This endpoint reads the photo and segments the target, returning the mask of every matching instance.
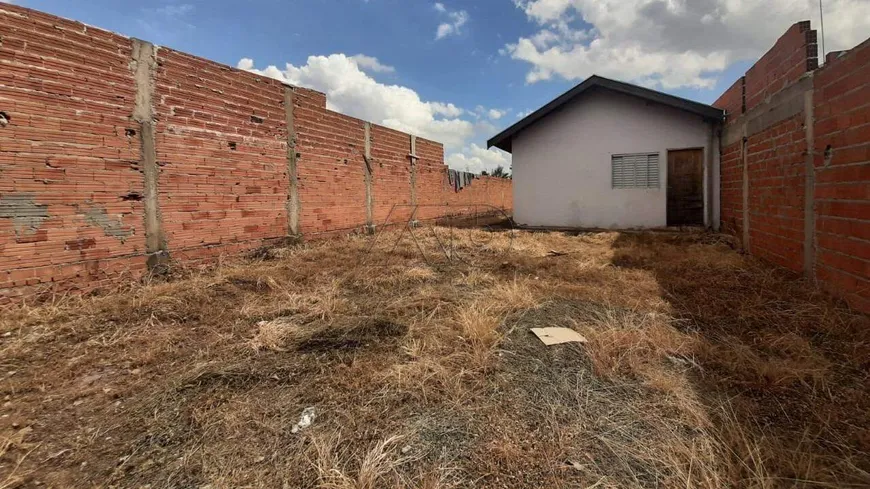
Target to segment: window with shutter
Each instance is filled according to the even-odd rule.
[[[612,188],[616,189],[635,188],[659,188],[659,157],[658,153],[639,153],[633,154],[612,155],[611,159],[612,167]]]

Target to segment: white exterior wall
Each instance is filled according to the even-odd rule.
[[[719,204],[708,199],[718,197],[718,189],[709,189],[707,154],[714,150],[713,166],[718,169],[718,152],[709,146],[717,143],[718,137],[711,137],[711,124],[703,122],[701,117],[663,105],[650,103],[636,97],[594,88],[514,136],[512,143],[512,168],[514,188],[514,219],[519,225],[618,229],[660,227],[666,226],[667,150],[673,149],[704,148],[704,186],[705,203],[717,210]],[[611,181],[611,155],[615,154],[659,152],[659,189],[613,189]],[[709,214],[704,210],[705,224],[709,224]]]

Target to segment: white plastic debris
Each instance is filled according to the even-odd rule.
[[[312,424],[316,417],[315,407],[306,407],[303,411],[298,422],[292,427],[291,432],[295,434],[296,433],[308,427]]]

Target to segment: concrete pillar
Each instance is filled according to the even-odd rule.
[[[716,123],[711,121],[709,125],[708,141],[704,150],[704,155],[705,159],[704,166],[704,179],[704,224],[706,228],[714,228],[713,218],[714,200],[714,144],[716,127]]]
[[[814,279],[816,246],[815,239],[815,205],[814,201],[815,179],[814,148],[814,119],[813,90],[809,90],[804,93],[805,136],[807,147],[805,158],[805,189],[804,212],[804,272],[807,277]]]
[[[748,140],[746,124],[744,123],[742,130],[743,131],[742,144],[742,152],[741,156],[742,160],[742,211],[743,215],[742,238],[742,246],[745,252],[750,252],[750,231],[749,193],[750,189],[748,166]]]
[[[155,139],[156,125],[153,102],[157,47],[145,41],[132,39],[132,62],[130,66],[134,73],[135,89],[135,100],[132,118],[139,123],[140,149],[140,164],[144,175],[145,247],[148,270],[156,270],[165,266],[169,259],[168,247],[162,225],[162,217],[159,206],[159,191],[158,187],[160,170],[157,160]]]
[[[294,111],[295,97],[295,92],[293,87],[285,86],[284,92],[285,119],[287,130],[287,172],[289,184],[286,206],[286,210],[288,218],[288,236],[296,238],[301,237],[300,220],[300,202],[298,186],[297,161],[298,161],[297,144],[297,135],[295,129]]]
[[[721,132],[721,123],[716,123],[711,127],[713,148],[712,153],[712,226],[714,231],[719,232],[721,227]]]
[[[371,122],[365,122],[364,159],[364,174],[366,195],[365,199],[366,203],[366,229],[368,233],[374,233],[375,229],[373,210],[373,168],[371,152]]]
[[[417,162],[419,158],[416,152],[416,135],[410,135],[410,152],[409,156],[410,160],[410,195],[412,208],[412,216],[416,216],[417,196],[416,188],[417,172]],[[417,225],[416,218],[414,218],[411,223],[413,225]]]

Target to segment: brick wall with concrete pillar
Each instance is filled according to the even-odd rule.
[[[176,263],[214,259],[292,238],[311,238],[371,229],[384,220],[395,204],[452,204],[482,202],[506,209],[511,205],[511,181],[486,176],[459,193],[447,184],[443,145],[328,110],[325,95],[184,53],[15,5],[3,4],[0,8],[0,177],[0,303],[44,293],[117,286]],[[454,206],[427,213],[427,218],[473,212],[471,207]],[[411,208],[403,207],[393,217],[396,222],[407,218]]]
[[[745,250],[764,259],[803,274],[844,299],[858,310],[870,312],[870,218],[870,39],[849,51],[840,52],[822,68],[818,68],[815,32],[807,21],[793,25],[761,59],[713,104],[726,110],[727,116],[720,142],[721,160],[722,228],[739,236]]]

